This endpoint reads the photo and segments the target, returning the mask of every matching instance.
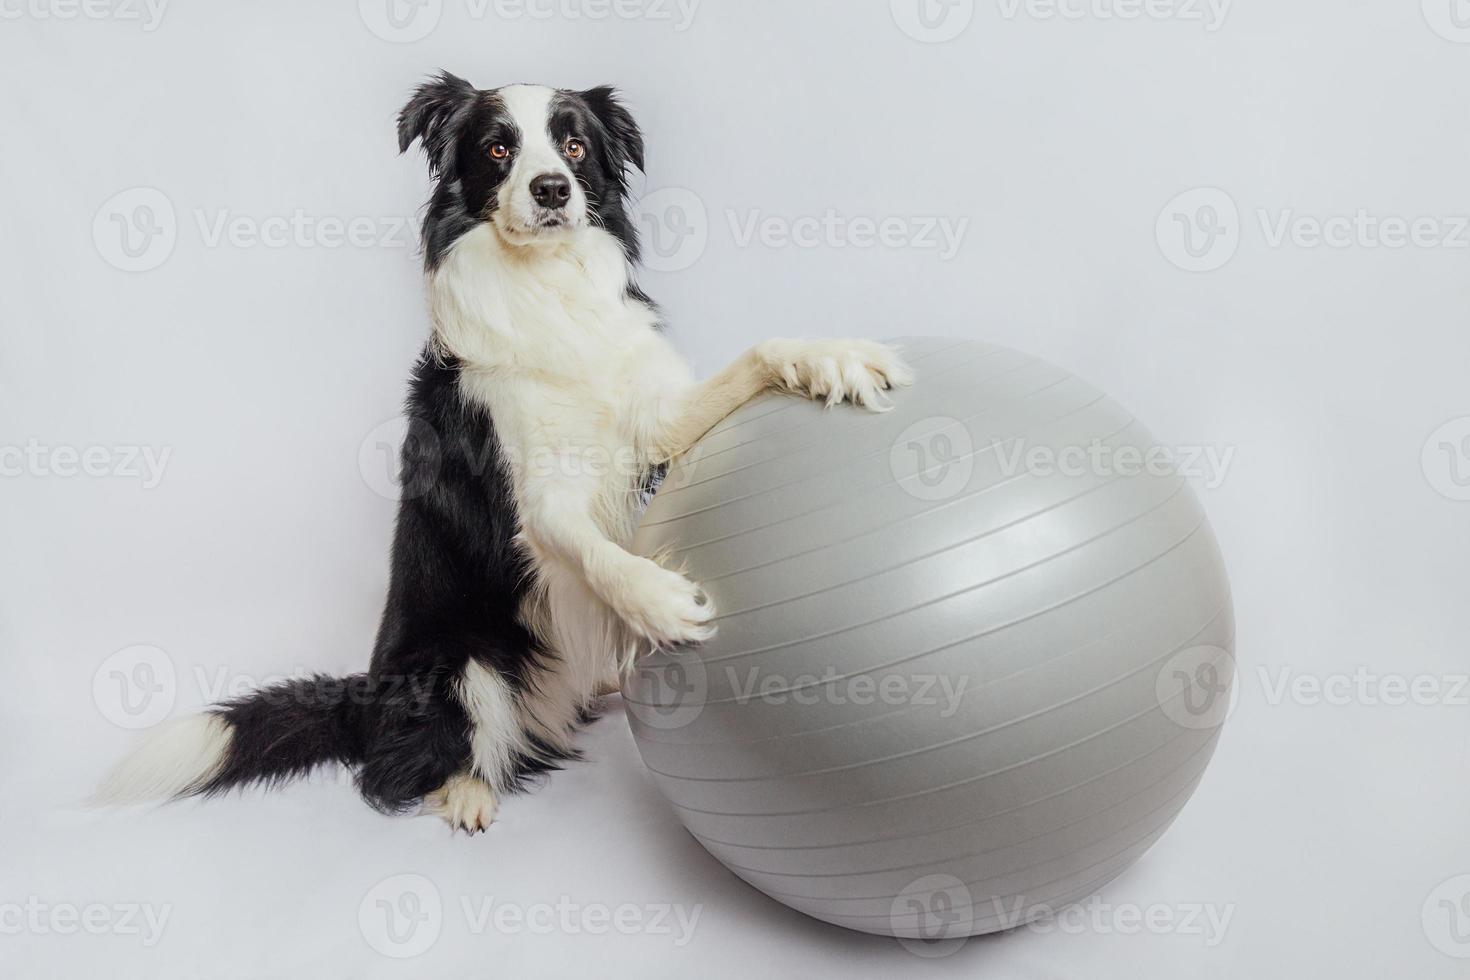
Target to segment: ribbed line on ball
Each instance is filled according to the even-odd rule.
[[[777,402],[781,407],[775,410],[757,413],[741,411],[739,420],[729,425],[719,425],[705,436],[704,440],[720,437],[749,422],[772,417],[794,407],[809,404],[811,400],[788,394],[785,400]],[[815,419],[810,419],[791,427],[761,434],[756,438],[732,444],[697,456],[700,463],[706,462],[716,457],[752,444],[799,430],[822,420],[820,415]],[[970,365],[1000,353],[1009,352],[1004,348],[992,348],[968,361],[949,364],[940,370],[923,375],[926,382]],[[911,367],[943,352],[938,351],[927,353],[908,362]],[[707,481],[697,481],[672,488],[672,493]],[[1025,365],[1039,363],[1034,357],[1012,369],[1016,370]],[[1005,376],[1010,370],[997,373],[994,377]]]
[[[817,813],[830,812],[913,799],[959,786],[965,785],[1031,765],[1038,761],[1090,742],[1160,709],[1186,693],[1187,689],[1181,688],[1180,692],[1161,702],[1151,704],[1145,709],[1084,737],[1035,755],[1010,765],[991,770],[979,775],[912,793],[841,804],[831,807],[786,811],[763,811],[746,813],[700,809],[670,800],[671,805],[680,810],[714,816],[742,818],[808,815]],[[682,777],[658,774],[663,780],[684,782],[693,781]]]
[[[1162,803],[1152,808],[1120,830],[1116,830],[1064,852],[994,875],[962,882],[967,888],[1000,878],[1019,876],[1034,869],[1059,862],[1142,826],[1147,819],[1163,814],[1148,825],[1148,830],[1126,842],[1097,863],[1101,864],[1116,856],[1157,830],[1162,830],[1176,817],[1202,777],[1209,756],[1188,781]],[[1039,840],[1069,828],[1065,828],[1001,847],[939,858],[917,864],[904,864],[896,867],[853,871],[835,874],[785,873],[746,868],[722,860],[725,866],[742,875],[759,875],[763,877],[831,880],[899,872],[912,873],[917,877],[948,867],[953,867],[955,863],[996,853]],[[761,887],[765,893],[784,900],[810,900],[828,903],[882,900],[891,897],[891,892],[886,891],[871,895],[817,896]]]
[[[1192,641],[1216,622],[1228,603],[1216,612],[1206,625],[1189,638],[1157,657],[1091,688],[1038,710],[989,727],[926,746],[858,762],[809,770],[787,771],[770,775],[731,777],[695,777],[671,773],[648,766],[650,771],[672,781],[730,783],[793,779],[851,771],[873,765],[914,758],[921,755],[995,733],[1044,716],[1066,706],[1079,703],[1129,678],[1157,667],[1178,653],[1195,645]],[[1182,688],[1180,692],[1157,705],[1152,704],[1142,711],[1096,734],[1101,734],[1141,717],[1182,695],[1186,690]],[[1222,641],[1222,647],[1233,643],[1233,637]],[[798,737],[787,735],[782,740]]]
[[[993,585],[1026,571],[1032,570],[1096,542],[1148,516],[1169,503],[1186,484],[1181,481],[1178,488],[1162,502],[1101,534],[1054,553],[1041,560],[1013,569],[1002,575],[924,601],[915,605],[868,620],[775,644],[716,657],[702,658],[701,662],[706,666],[751,657],[797,646],[866,628]],[[1143,563],[1050,606],[1013,619],[998,627],[987,629],[974,636],[982,636],[1050,612],[1125,579],[1168,555],[1188,542],[1206,523],[1203,517],[1181,538]],[[867,668],[873,670],[904,663],[913,657],[907,657]],[[654,708],[662,705],[650,704]]]
[[[751,746],[766,742],[775,742],[827,735],[837,731],[879,724],[919,710],[922,706],[907,704],[886,712],[868,715],[846,722],[794,732],[744,739],[725,738],[709,743],[680,740],[667,742],[652,736],[657,730],[649,729],[647,734],[639,734],[643,741],[658,744],[671,744],[689,748],[710,744],[726,746]],[[981,689],[998,686],[1037,670],[1054,666],[1126,631],[1127,627],[1119,626],[1079,646],[1070,648],[1048,659],[1037,661],[1011,673],[985,681]],[[1186,648],[1191,641],[1198,640],[1232,605],[1228,594],[1220,605],[1198,626],[1193,629],[1182,643],[1174,644],[1176,650]],[[984,638],[987,634],[981,633],[944,643],[898,663],[918,661],[965,645]],[[896,663],[870,668],[868,672],[887,669]],[[651,705],[635,701],[625,695],[625,700],[647,707]],[[1231,640],[1222,640],[1219,645],[1226,645],[1233,640],[1233,629]],[[663,773],[674,778],[681,778],[677,774]]]
[[[830,584],[814,590],[731,611],[722,611],[710,621],[715,622],[777,607],[830,592],[851,585],[870,580],[984,540],[990,537],[1021,526],[1051,511],[1080,501],[1094,493],[1114,487],[1125,478],[1115,476],[1070,497],[971,537],[962,539],[878,570]],[[999,581],[1038,566],[1109,535],[1167,505],[1185,484],[1183,477],[1175,477],[1175,491],[1151,508],[1100,534],[1040,560],[1017,568],[990,581]],[[856,540],[887,528],[881,527],[852,538]],[[726,575],[705,579],[706,583],[719,580]],[[932,511],[910,516],[915,517],[928,516]],[[785,556],[782,561],[797,556]]]
[[[825,410],[821,413],[813,414],[808,413],[806,418],[795,424],[784,429],[776,429],[771,432],[762,432],[756,438],[726,446],[710,452],[698,454],[695,460],[701,464],[707,463],[714,458],[754,444],[772,439],[777,439],[805,429],[809,429],[828,421],[825,416]],[[765,466],[788,457],[792,453],[787,453],[783,455],[775,455],[757,460],[752,460],[748,463],[730,470],[723,470],[715,475],[702,480],[691,480],[687,483],[682,483],[670,489],[669,494],[673,495],[695,486],[702,486],[712,480],[726,479],[732,473],[736,473],[758,466]],[[942,376],[983,360],[987,357],[993,357],[997,354],[1007,353],[1003,347],[998,347],[993,350],[987,351],[975,359],[958,364],[951,364],[943,369],[925,377],[926,382],[930,381],[937,376]],[[987,375],[979,381],[991,381],[1021,372],[1034,364],[1041,364],[1046,362],[1033,358],[1018,364],[1013,364],[1005,370],[999,370],[992,375]],[[727,432],[736,427],[731,425],[731,429],[715,429],[703,438],[709,439]],[[805,398],[799,398],[795,395],[789,395],[799,407],[811,402]],[[771,416],[775,416],[776,411],[767,411],[767,413],[761,414],[760,419],[767,419]],[[1014,401],[1013,397],[1006,401]],[[1042,391],[1039,387],[1036,391]]]
[[[993,907],[995,900],[1020,897],[1031,906],[1052,907],[1066,904],[1091,893],[1114,878],[1160,837],[1167,828],[1167,823],[1150,837],[1146,837],[1105,860],[1064,876],[1032,885],[1035,890],[1090,875],[1083,883],[1064,885],[1042,895],[1026,894],[1019,896],[1006,893],[987,895]],[[895,916],[830,913],[809,903],[789,902],[790,906],[810,916],[836,925],[887,920],[891,923]],[[1002,912],[974,917],[968,935],[977,935],[998,931],[1005,927]],[[972,897],[971,905],[962,907],[973,911],[981,907]],[[868,932],[876,931],[865,925],[846,926]],[[992,921],[998,924],[992,928],[985,928],[980,925]],[[887,934],[895,934],[890,930],[881,930]]]
[[[792,407],[804,403],[801,399],[779,399],[772,399],[767,411],[758,412],[751,407],[746,407],[727,417],[715,426],[708,435],[711,436],[723,434],[750,422],[786,411]],[[905,360],[910,366],[962,347],[978,347],[986,355],[1008,350],[1006,348],[960,340],[925,352],[916,357],[912,357],[905,351]],[[925,378],[935,376],[926,374]]]
[[[931,828],[918,832],[835,843],[798,845],[757,845],[721,840],[690,831],[693,836],[707,844],[752,851],[808,851],[857,847],[918,839],[981,825],[1057,799],[1104,780],[1165,750],[1175,742],[1193,735],[1201,734],[1197,730],[1181,729],[1178,734],[1117,766],[1064,788],[973,820]],[[1146,791],[1176,773],[1202,752],[1211,751],[1218,738],[1218,728],[1178,765],[1172,767],[1156,782],[1145,785],[1141,792]]]
[[[935,506],[913,512],[875,526],[867,526],[859,533],[829,541],[800,551],[787,553],[772,559],[707,577],[703,580],[706,584],[782,564],[789,561],[856,542],[912,522],[928,519],[949,509],[974,502],[975,498],[1010,487],[1017,482],[1029,478],[1027,474],[1020,473],[958,495]],[[1092,492],[1112,485],[1123,477],[1113,476],[1073,496],[994,529],[960,544],[966,543],[1019,524],[1049,510],[1075,501]],[[862,501],[874,494],[892,490],[891,480],[863,488],[845,500],[845,507],[860,510]],[[810,516],[813,510],[741,532],[745,534],[763,531]],[[1135,427],[1138,420],[1131,418],[1122,427],[1101,437],[1100,441],[1106,443]],[[670,557],[680,557],[699,545],[692,545],[687,548],[671,550]],[[936,468],[932,467],[904,479],[920,478]],[[729,615],[764,607],[756,606]],[[941,549],[930,554],[943,553]]]
[[[764,411],[756,410],[762,407],[756,402],[749,403],[719,422],[703,439],[708,439],[723,436],[749,423],[787,412],[797,407],[809,404],[810,400],[773,391],[769,393],[769,401]],[[950,363],[938,371],[922,375],[926,381],[938,377],[1000,353],[1018,353],[1006,348],[993,346],[980,348],[977,356],[964,361]],[[951,346],[926,352],[918,356],[905,359],[911,367],[968,344],[960,343]],[[1033,362],[1037,358],[1027,358]]]
[[[750,526],[711,538],[686,543],[669,551],[671,557],[682,557],[698,549],[803,520],[832,506],[827,502],[767,523]],[[900,486],[905,482],[919,479],[936,471],[940,466],[978,457],[982,454],[1015,446],[1020,440],[1032,438],[1034,429],[986,445],[977,450],[915,472],[898,481]],[[867,484],[861,484],[844,493],[844,505],[849,507],[878,493],[891,490],[896,483],[890,473]],[[1019,474],[957,496],[951,501],[919,511],[909,517],[918,517],[968,502],[976,496],[1010,484],[1024,475]],[[1106,400],[1106,396],[1100,395],[1079,406],[1043,421],[1044,425],[1057,424],[1084,412]],[[1100,438],[1110,440],[1135,426],[1138,421],[1130,416],[1124,425]],[[822,478],[815,476],[770,489],[777,490]],[[750,569],[738,569],[709,579],[713,581]],[[691,515],[681,515],[664,522],[670,525]],[[777,562],[800,556],[803,552],[780,557]],[[833,544],[845,543],[841,539]],[[764,567],[759,564],[750,568]]]
[[[784,483],[767,483],[758,490],[725,499],[666,518],[643,521],[642,527],[659,527],[726,507],[734,503],[753,499],[808,482],[817,477],[807,476]],[[1006,408],[1012,408],[1030,398],[1067,383],[1084,384],[1074,376],[1064,374],[1056,379],[1032,390],[996,401],[979,411],[956,419],[957,423],[969,423],[984,416]],[[714,478],[727,478],[732,474],[763,465],[769,465],[790,458],[793,453],[787,453],[781,456],[771,457],[723,472]],[[868,459],[888,453],[889,448],[853,456],[845,465],[852,466]],[[681,492],[711,481],[703,480],[674,487],[665,493],[666,500]],[[1034,361],[998,374],[992,380],[1045,362]],[[1106,394],[1096,393],[1096,397],[1076,411],[1081,411],[1107,398]],[[1042,421],[1048,423],[1058,421],[1073,413]],[[994,447],[994,443],[988,445],[970,456]]]

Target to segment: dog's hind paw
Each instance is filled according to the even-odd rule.
[[[428,795],[424,801],[425,810],[443,819],[455,830],[462,830],[471,835],[485,831],[492,823],[498,809],[498,799],[494,790],[485,780],[466,772],[452,777],[441,787]]]

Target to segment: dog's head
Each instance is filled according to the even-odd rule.
[[[637,256],[636,234],[625,209],[626,169],[643,167],[643,140],[637,125],[609,86],[576,92],[522,84],[484,91],[445,71],[420,87],[397,117],[400,153],[419,140],[436,183],[423,230],[426,262],[432,268],[457,238],[481,222],[491,222],[508,245],[519,247],[558,242],[591,226],[602,227],[621,241],[631,260]]]

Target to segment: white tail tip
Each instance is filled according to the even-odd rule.
[[[218,773],[224,765],[232,739],[231,725],[215,713],[204,713],[170,720],[153,729],[136,749],[112,770],[91,800],[95,805],[126,804],[169,799],[185,795],[200,788]]]

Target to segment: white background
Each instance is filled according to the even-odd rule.
[[[389,23],[386,1],[169,3],[160,14],[110,0],[0,0],[2,234],[0,238],[0,612],[0,972],[8,976],[892,976],[1078,977],[1463,976],[1470,965],[1470,726],[1466,605],[1470,512],[1470,231],[1466,231],[1470,6],[1462,0],[1240,0],[1223,8],[1192,0],[1071,0],[1063,4],[933,0],[924,29],[914,0],[703,0],[688,22],[673,1],[622,0],[614,17],[600,0],[428,0]],[[621,86],[647,132],[655,266],[643,279],[701,374],[765,335],[955,334],[1019,346],[1079,371],[1135,411],[1165,444],[1234,453],[1227,471],[1197,481],[1232,570],[1238,618],[1241,696],[1209,775],[1173,830],[1132,870],[1108,885],[1085,928],[993,936],[938,958],[802,919],[735,881],[683,833],[643,772],[618,709],[587,732],[588,761],[507,806],[487,836],[453,838],[437,819],[379,817],[331,775],[283,792],[136,812],[93,813],[76,805],[144,724],[280,673],[361,669],[379,617],[393,509],[383,448],[427,320],[410,219],[427,194],[422,160],[395,155],[392,119],[417,80],[443,66],[486,86],[520,80]],[[534,916],[539,906],[569,905],[571,926],[499,928],[476,917],[485,902]],[[783,244],[829,212],[844,219],[896,220],[887,246],[834,230]],[[380,898],[403,910],[406,891],[427,917],[418,931],[386,936]],[[1157,904],[1174,927],[1125,935],[1126,913]],[[636,931],[596,936],[587,921],[626,904]],[[303,230],[278,247],[249,237],[300,211]],[[1230,914],[1221,936],[1180,924],[1197,907]],[[920,233],[929,218],[963,230],[953,254]],[[690,934],[652,919],[655,905],[698,916]],[[169,453],[160,478],[122,447]],[[350,219],[366,221],[366,244],[332,244]],[[1388,704],[1417,680],[1420,703]],[[92,475],[68,473],[92,446]]]

